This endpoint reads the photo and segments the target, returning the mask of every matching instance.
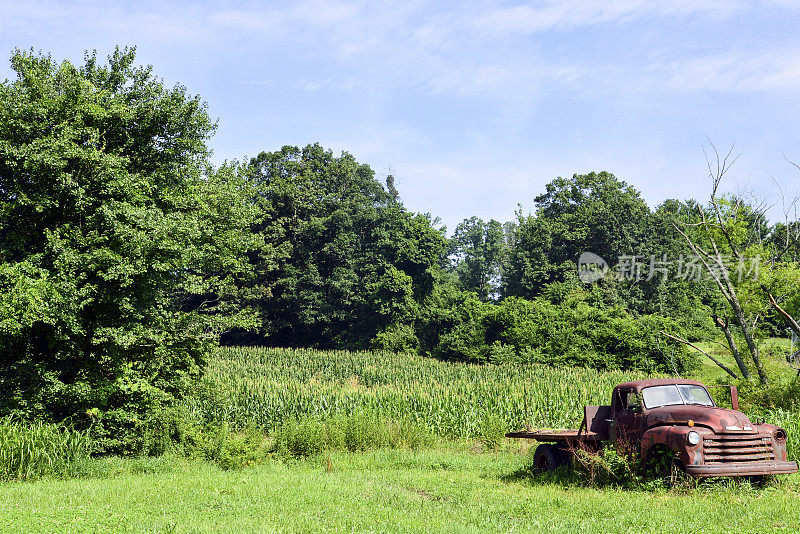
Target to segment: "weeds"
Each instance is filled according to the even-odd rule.
[[[485,446],[487,450],[497,450],[503,442],[507,427],[501,418],[495,414],[486,414],[483,419],[479,429],[478,437]]]
[[[252,426],[239,432],[232,432],[227,424],[218,425],[208,424],[204,426],[190,425],[183,429],[177,449],[185,456],[192,458],[200,458],[213,463],[224,469],[239,469],[261,463],[267,458],[270,446],[268,439],[261,428]]]

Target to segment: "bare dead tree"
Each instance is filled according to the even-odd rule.
[[[783,236],[783,245],[770,259],[770,263],[776,263],[782,261],[787,253],[798,245],[800,241],[800,220],[798,220],[798,204],[800,201],[800,195],[796,194],[787,201],[787,192],[774,180],[773,180],[780,193],[784,222],[785,236]],[[769,288],[762,284],[761,288],[767,296],[770,304],[778,313],[790,329],[791,329],[800,337],[800,324],[782,307],[778,303],[778,298],[770,292]],[[800,170],[800,166],[787,158],[784,153],[784,158],[787,162],[798,170]]]
[[[722,331],[724,335],[729,348],[744,378],[750,380],[750,373],[736,344],[731,332],[728,318],[721,318],[712,314],[712,318],[717,327]]]
[[[755,341],[750,323],[747,319],[735,287],[732,281],[721,250],[711,230],[717,230],[730,248],[734,256],[741,257],[741,252],[729,229],[729,224],[737,215],[741,206],[741,199],[736,199],[733,207],[724,213],[720,205],[719,188],[724,178],[741,153],[734,154],[734,146],[723,156],[719,153],[714,144],[708,141],[714,157],[704,148],[708,172],[712,185],[710,203],[714,219],[709,220],[704,210],[699,208],[700,223],[693,224],[704,233],[705,243],[701,246],[700,240],[689,236],[675,221],[672,225],[683,237],[693,252],[701,261],[706,271],[732,309],[734,321],[741,331],[762,385],[769,382],[762,363],[758,345]],[[733,338],[726,335],[733,356],[743,376],[749,379],[749,373],[745,362],[735,345]],[[727,320],[723,332],[729,329]]]
[[[777,303],[773,295],[769,292],[767,288],[762,286],[762,290],[763,288],[767,294],[771,304],[778,312],[783,318],[789,327],[800,337],[800,324],[785,310]]]
[[[785,232],[783,247],[779,249],[770,261],[774,262],[781,261],[788,252],[797,246],[800,241],[800,219],[798,219],[798,205],[800,202],[800,194],[796,193],[790,197],[788,193],[774,178],[773,182],[779,191]],[[784,159],[791,165],[800,171],[800,166],[787,158],[784,153]]]

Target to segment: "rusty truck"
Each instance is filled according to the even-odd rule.
[[[578,430],[525,430],[507,433],[506,437],[536,440],[539,444],[534,453],[534,469],[540,473],[571,464],[570,458],[576,451],[599,452],[609,443],[636,456],[643,466],[659,465],[674,472],[681,471],[693,477],[747,476],[756,477],[797,472],[797,462],[788,460],[786,446],[787,434],[784,429],[757,419],[755,423],[739,410],[737,389],[730,385],[732,409],[719,408],[702,382],[679,379],[649,379],[618,384],[613,390],[610,405],[584,407],[583,421]]]

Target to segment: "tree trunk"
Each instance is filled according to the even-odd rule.
[[[741,329],[747,345],[749,349],[758,374],[760,383],[764,385],[768,384],[768,378],[765,371],[760,357],[760,353],[758,347],[753,338],[749,325],[736,295],[732,290],[729,301],[734,311],[734,316]]]
[[[700,348],[690,342],[689,341],[678,336],[672,335],[661,330],[661,334],[687,345],[702,353],[718,366],[725,371],[732,377],[735,379],[739,378],[733,371],[721,362]]]
[[[729,347],[734,358],[744,378],[750,381],[750,372],[740,353],[732,336],[727,318],[723,319],[716,316],[712,316],[717,326],[721,329],[724,334]]]

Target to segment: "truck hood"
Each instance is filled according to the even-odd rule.
[[[656,408],[649,411],[646,418],[647,427],[678,424],[685,424],[691,419],[696,425],[708,427],[717,433],[750,433],[756,431],[746,415],[736,410],[696,405],[674,405]],[[745,426],[750,427],[752,430],[744,430]],[[738,427],[739,430],[726,427]]]

